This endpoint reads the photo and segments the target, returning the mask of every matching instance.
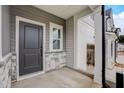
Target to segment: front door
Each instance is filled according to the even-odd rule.
[[[43,69],[43,53],[42,55],[43,51],[42,53],[43,45],[43,27],[36,25],[23,22],[20,22],[19,25],[19,75],[23,75],[38,71],[42,71]]]

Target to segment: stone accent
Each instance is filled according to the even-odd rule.
[[[8,59],[3,62],[0,62],[0,87],[4,87],[3,88],[7,87],[11,87],[11,81],[15,81],[17,80],[16,75],[17,77],[17,71],[16,73],[17,69],[17,61],[16,54],[14,53],[10,56],[12,57],[6,58]],[[47,52],[45,55],[45,59],[46,57],[45,61],[46,65],[45,63],[46,68],[45,66],[46,71],[49,71],[59,69],[65,66],[66,62],[66,53],[64,52],[58,52],[50,53],[52,52]]]
[[[16,76],[17,78],[17,65],[16,54],[14,53],[11,60],[12,61],[11,66],[12,64],[12,76],[11,77],[12,81],[13,81],[17,80]]]
[[[64,52],[56,52],[50,53],[52,52],[47,52],[45,55],[45,64],[46,62],[45,66],[45,70],[48,71],[49,71],[61,68],[64,66],[65,66],[66,60],[66,53]],[[17,65],[16,54],[14,53],[11,59],[12,63],[12,76],[11,74],[12,81],[16,81],[17,80],[16,75],[17,77],[17,71],[16,73],[17,69],[16,71],[17,67]]]
[[[47,52],[45,56],[46,60],[45,58],[45,64],[46,62],[45,67],[46,65],[45,70],[48,71],[58,69],[63,67],[64,65],[65,67],[66,61],[66,53],[64,52],[56,52],[50,53],[52,52]]]
[[[1,62],[0,63],[0,88],[10,88],[11,86],[11,55],[9,56],[4,60]]]

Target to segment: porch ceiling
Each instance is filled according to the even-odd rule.
[[[35,5],[35,7],[36,7],[50,13],[55,15],[61,18],[66,19],[67,19],[72,16],[76,14],[77,13],[81,12],[82,11],[88,7],[89,7],[92,11],[94,7],[97,7],[95,6],[91,5],[93,6],[83,5]]]

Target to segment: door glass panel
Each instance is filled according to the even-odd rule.
[[[108,87],[118,87],[118,82],[119,84],[119,86],[124,87],[120,85],[122,84],[123,85],[124,76],[123,78],[124,69],[124,6],[122,5],[106,5],[104,6],[104,10],[105,16],[104,14],[105,26],[105,51],[106,49],[105,54],[105,82]],[[122,80],[121,82],[119,81]]]

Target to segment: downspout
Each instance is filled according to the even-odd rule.
[[[115,41],[115,56],[114,62],[117,63],[116,59],[117,55],[117,43],[116,43],[118,40],[117,38]]]
[[[106,88],[105,83],[105,16],[104,5],[102,5],[102,87],[105,88]]]

